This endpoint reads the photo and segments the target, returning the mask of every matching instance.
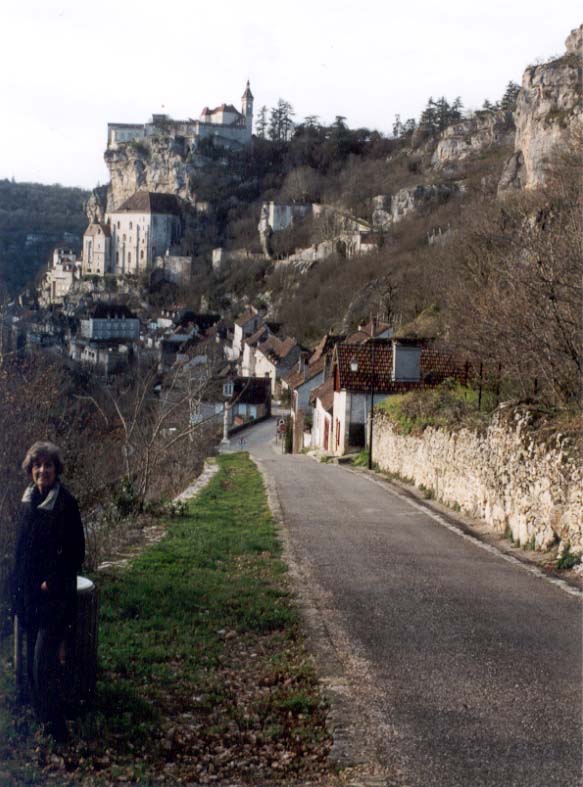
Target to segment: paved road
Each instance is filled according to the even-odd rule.
[[[353,713],[352,732],[366,741],[387,774],[383,784],[433,787],[582,785],[582,599],[454,533],[393,487],[340,466],[320,464],[305,456],[281,456],[273,448],[274,422],[267,422],[245,433],[246,448],[258,459],[276,488],[292,547],[321,620],[322,633],[352,676],[348,712]]]

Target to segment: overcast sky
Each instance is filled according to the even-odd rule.
[[[520,82],[526,65],[563,52],[566,34],[583,21],[582,0],[492,0],[488,2],[417,0],[298,0],[283,2],[260,0],[166,0],[151,7],[138,0],[10,0],[2,9],[0,60],[0,94],[4,103],[0,128],[0,178],[92,187],[109,179],[103,160],[107,122],[146,122],[153,112],[165,112],[177,118],[198,117],[203,107],[228,102],[239,107],[246,80],[250,78],[256,110],[283,97],[294,106],[297,121],[313,113],[326,123],[343,114],[351,127],[365,126],[389,133],[395,114],[418,117],[429,96],[462,97],[465,107],[478,108],[485,98],[498,100],[509,80]]]

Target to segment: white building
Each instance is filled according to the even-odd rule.
[[[253,116],[253,97],[248,80],[242,99],[241,112],[231,104],[223,104],[212,109],[205,107],[198,120],[191,118],[184,120],[175,120],[164,114],[154,114],[149,124],[128,124],[112,123],[108,124],[108,150],[114,150],[121,144],[140,141],[153,137],[182,137],[194,150],[202,139],[211,138],[224,147],[238,147],[246,145],[251,141]]]
[[[83,274],[103,276],[107,273],[111,273],[111,236],[109,224],[104,224],[92,222],[85,231],[83,241]]]
[[[118,209],[108,215],[111,237],[111,269],[116,275],[138,274],[152,269],[156,256],[164,255],[181,237],[181,224],[179,203],[174,195],[139,191],[122,204]]]
[[[41,281],[39,299],[41,305],[62,304],[65,297],[71,289],[74,281],[81,278],[81,263],[72,249],[59,247],[54,249],[48,269]]]
[[[141,191],[135,193],[116,210],[106,215],[106,223],[92,222],[85,232],[83,243],[83,274],[103,276],[107,274],[123,275],[144,273],[153,269],[157,257],[165,257],[174,245],[181,239],[182,225],[179,201],[174,195]]]

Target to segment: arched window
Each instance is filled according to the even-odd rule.
[[[133,224],[131,221],[129,224],[129,229],[132,230],[133,228]]]
[[[128,252],[128,264],[132,263],[131,262],[131,254],[132,253]]]
[[[140,253],[140,259],[143,260],[144,258],[144,250],[142,249]]]

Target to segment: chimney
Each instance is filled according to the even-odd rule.
[[[308,356],[308,353],[304,351],[301,351],[298,358],[298,372],[302,375],[304,380],[306,379],[308,364],[307,360]]]

